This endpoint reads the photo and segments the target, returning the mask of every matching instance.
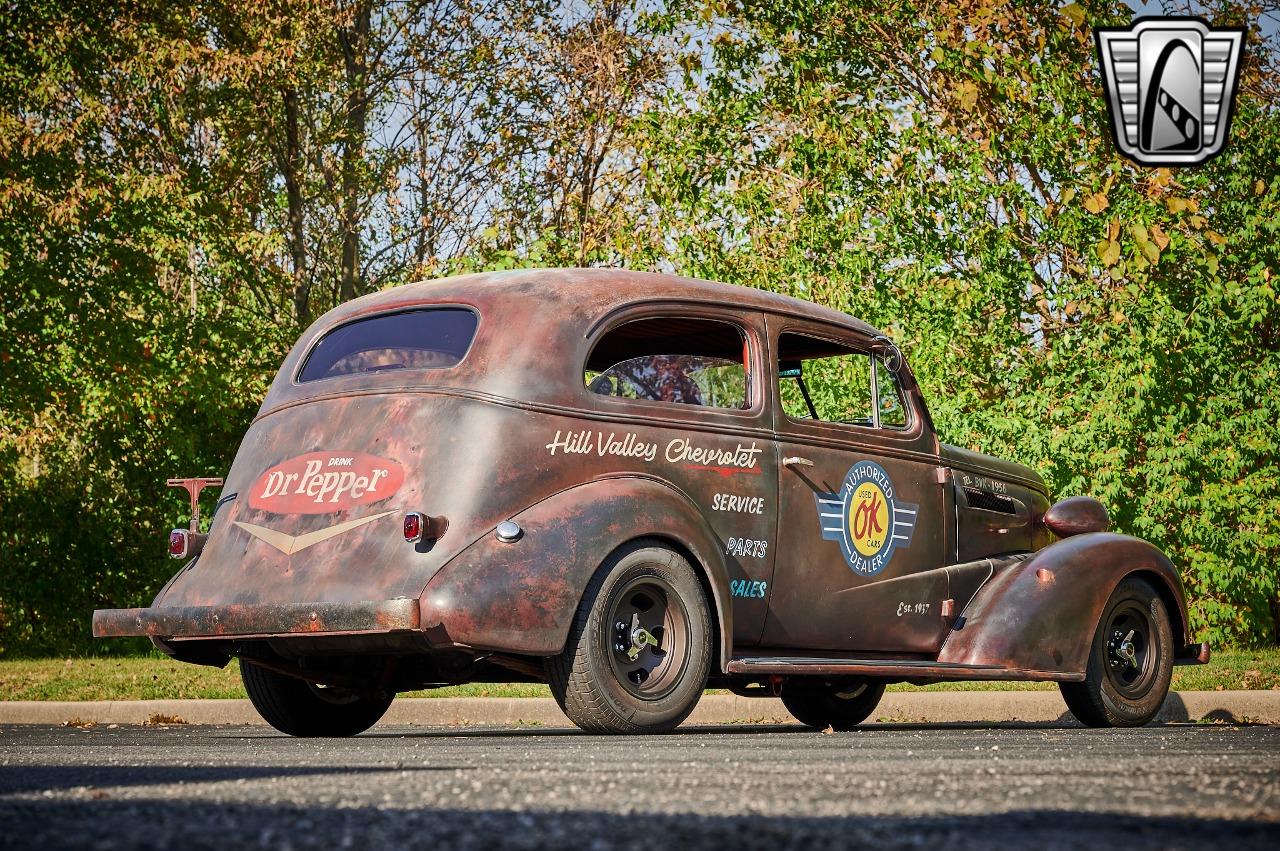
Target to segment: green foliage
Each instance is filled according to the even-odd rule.
[[[153,651],[133,657],[13,659],[0,660],[0,701],[89,701],[122,700],[245,699],[236,659],[221,669],[178,662]],[[1176,691],[1280,688],[1280,650],[1266,649],[1249,651],[1215,651],[1211,663],[1205,666],[1181,666],[1174,669],[1172,688]],[[456,697],[551,698],[547,685],[529,683],[474,683],[405,693],[399,697],[445,698]],[[1010,681],[955,681],[921,687],[899,684],[890,686],[891,691],[1030,690],[1057,690],[1057,684]],[[710,689],[711,694],[727,692]]]
[[[0,122],[0,535],[0,650],[43,651],[88,645],[89,614],[96,605],[142,605],[173,570],[158,546],[183,517],[182,502],[164,487],[165,477],[224,471],[286,342],[278,328],[262,323],[239,296],[246,284],[271,279],[256,255],[260,234],[237,228],[200,146],[199,124],[208,105],[192,101],[201,36],[181,10],[164,3],[142,11],[144,23],[117,9],[108,28],[77,19],[59,3],[30,3],[10,10],[25,41],[0,70],[5,110]]]
[[[86,648],[92,608],[146,604],[173,570],[161,551],[165,531],[185,518],[184,499],[162,485],[167,476],[223,473],[282,355],[305,322],[344,296],[450,270],[603,262],[693,274],[784,292],[850,312],[884,329],[907,353],[945,440],[1021,460],[1043,471],[1057,494],[1092,493],[1106,501],[1119,529],[1146,537],[1172,555],[1187,583],[1196,630],[1219,642],[1275,640],[1280,550],[1280,308],[1276,288],[1280,193],[1277,53],[1244,6],[1224,5],[1213,22],[1252,24],[1228,149],[1205,167],[1142,169],[1118,156],[1108,134],[1090,27],[1127,21],[1127,7],[1101,3],[1008,5],[982,0],[859,4],[816,0],[579,4],[567,12],[546,1],[438,0],[412,4],[296,0],[267,8],[237,0],[76,4],[33,0],[2,12],[8,41],[0,56],[0,516],[0,654]],[[817,371],[807,377],[817,399],[835,400],[837,389]]]
[[[1117,529],[1147,538],[1173,556],[1188,586],[1194,629],[1221,643],[1272,640],[1280,591],[1280,429],[1280,310],[1275,287],[1280,209],[1280,120],[1275,46],[1253,29],[1227,152],[1203,167],[1174,170],[1141,168],[1118,156],[1110,140],[1090,26],[1124,23],[1129,10],[1101,3],[1017,6],[981,0],[932,4],[872,3],[853,13],[844,2],[778,2],[687,3],[659,22],[703,60],[669,110],[654,112],[644,154],[656,233],[637,241],[641,256],[697,275],[788,292],[859,316],[885,329],[910,357],[943,439],[1023,461],[1043,472],[1057,494],[1092,493],[1109,505]],[[1251,22],[1241,9],[1225,8],[1215,23]],[[708,12],[721,24],[709,34],[703,19]]]
[[[802,377],[818,420],[832,422],[871,424],[874,409],[871,385],[870,360],[865,354],[847,354],[804,361]],[[807,419],[812,416],[801,392],[799,380],[782,380],[779,388],[783,409],[790,416]]]

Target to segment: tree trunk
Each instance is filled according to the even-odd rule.
[[[288,211],[288,244],[292,266],[294,314],[299,326],[308,325],[310,318],[309,293],[310,287],[304,229],[304,211],[300,181],[301,145],[298,110],[299,112],[297,89],[289,88],[283,92],[285,119],[285,153],[282,171],[285,183]]]
[[[344,57],[347,89],[345,122],[342,151],[341,227],[342,243],[340,301],[346,301],[355,297],[360,285],[360,223],[359,218],[360,172],[364,154],[368,104],[368,46],[371,18],[371,0],[360,0],[350,26],[339,28],[338,37]]]
[[[434,236],[429,236],[427,216],[432,204],[432,187],[427,178],[428,170],[431,165],[430,157],[431,153],[430,128],[428,123],[415,118],[416,151],[418,178],[418,196],[417,235],[415,241],[415,276],[422,276],[428,257],[434,257],[436,249]],[[433,229],[436,222],[431,222]]]

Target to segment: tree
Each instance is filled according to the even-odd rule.
[[[885,330],[909,353],[943,435],[958,443],[1018,458],[1043,471],[1057,494],[1094,493],[1109,506],[1118,529],[1146,537],[1173,555],[1190,589],[1194,627],[1221,641],[1258,641],[1274,633],[1280,547],[1280,467],[1277,463],[1280,361],[1275,284],[1280,197],[1274,166],[1280,151],[1275,44],[1253,28],[1227,152],[1203,168],[1143,169],[1118,156],[1109,137],[1090,27],[1127,21],[1129,9],[1101,3],[1020,8],[979,0],[927,4],[875,3],[852,12],[844,3],[683,4],[663,20],[664,32],[686,35],[692,54],[707,60],[690,66],[680,107],[653,114],[654,131],[644,151],[655,228],[636,239],[648,262],[745,284],[778,289],[862,316]],[[1251,22],[1243,6],[1219,12],[1215,23]]]
[[[139,587],[156,586],[169,571],[157,544],[180,513],[162,485],[167,473],[224,470],[237,435],[251,414],[283,342],[243,307],[247,293],[280,285],[264,258],[267,243],[237,215],[226,187],[213,118],[219,76],[211,72],[207,33],[198,17],[168,4],[101,5],[92,21],[59,3],[34,2],[8,10],[14,43],[0,70],[0,261],[0,644],[36,650],[85,645],[87,613],[99,602],[131,600]]]
[[[563,140],[540,128],[577,133],[582,123],[560,124],[555,111],[581,107],[550,96],[534,60],[565,33],[550,1],[534,0],[513,6],[493,0],[422,0],[395,4],[296,0],[264,7],[239,0],[213,0],[185,8],[161,3],[103,3],[91,8],[37,1],[4,12],[12,44],[0,61],[0,303],[0,647],[35,652],[90,646],[84,618],[95,607],[145,604],[172,571],[162,549],[165,529],[182,522],[182,501],[165,491],[167,476],[223,473],[280,360],[303,326],[342,299],[481,260],[477,251],[510,215],[527,165]],[[590,181],[602,183],[604,146],[594,145]],[[598,121],[609,122],[608,104],[592,102]],[[537,103],[536,120],[519,117]]]
[[[1188,583],[1195,628],[1234,643],[1273,639],[1280,620],[1280,435],[1280,312],[1276,292],[1280,141],[1276,47],[1257,27],[1258,8],[1228,3],[1214,22],[1251,24],[1231,140],[1224,154],[1202,168],[1143,169],[1117,155],[1109,138],[1090,28],[1129,20],[1128,7],[1098,2],[1012,9],[986,0],[860,4],[788,1],[554,4],[551,0],[319,0],[96,3],[89,7],[35,0],[0,12],[9,39],[0,57],[0,515],[0,653],[91,647],[84,618],[94,606],[144,605],[172,571],[161,549],[167,525],[182,523],[182,501],[163,488],[166,476],[223,473],[278,364],[303,327],[342,299],[465,268],[607,263],[701,275],[781,291],[857,314],[882,327],[907,351],[945,438],[1023,460],[1045,473],[1057,494],[1092,492],[1107,502],[1117,525],[1170,551]]]
[[[491,211],[492,227],[487,238],[474,252],[481,262],[533,262],[539,265],[585,265],[602,262],[628,262],[624,251],[636,199],[643,196],[643,164],[636,156],[640,116],[661,102],[675,58],[672,45],[651,28],[641,4],[605,2],[585,5],[552,18],[550,8],[528,18],[525,29],[509,33],[503,49],[512,57],[496,87],[504,104],[496,128],[508,151]]]

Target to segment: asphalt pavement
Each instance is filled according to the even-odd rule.
[[[788,725],[691,727],[660,737],[597,737],[566,729],[381,727],[351,740],[288,739],[262,727],[56,727],[29,725],[0,726],[0,848],[362,848],[366,847],[643,849],[712,848],[976,847],[1273,849],[1280,846],[1280,727],[1177,723],[1132,730],[1094,730],[1048,723],[989,725],[874,724],[850,733],[819,733]]]
[[[875,709],[873,720],[925,723],[1075,722],[1057,689],[1049,691],[906,691],[886,693]],[[63,723],[140,724],[157,715],[179,718],[190,724],[241,725],[266,724],[248,700],[216,700],[36,701],[0,701],[0,726],[17,723],[55,725]],[[426,726],[517,726],[533,724],[559,728],[569,722],[552,698],[397,698],[380,724]],[[1280,690],[1216,691],[1170,692],[1156,719],[1161,722],[1195,721],[1280,724]],[[794,720],[779,699],[718,694],[704,694],[686,723],[696,726],[755,723],[790,723]]]

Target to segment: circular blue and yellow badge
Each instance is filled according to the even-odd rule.
[[[863,576],[874,576],[886,568],[897,548],[909,546],[916,522],[918,505],[899,500],[892,482],[886,471],[874,461],[866,460],[857,463],[848,471],[839,492],[815,494],[823,539],[838,541],[845,559],[854,572]]]

